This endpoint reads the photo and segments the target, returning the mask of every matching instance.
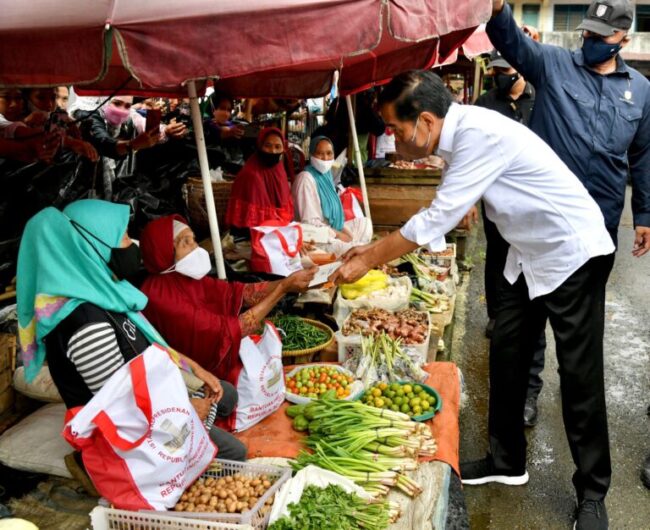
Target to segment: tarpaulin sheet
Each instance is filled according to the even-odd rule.
[[[434,362],[422,366],[429,374],[426,384],[436,389],[440,395],[443,409],[431,420],[427,421],[438,446],[435,456],[431,458],[423,458],[423,460],[438,460],[449,464],[459,475],[459,431],[460,385],[459,373],[456,364],[449,362]],[[248,447],[248,458],[265,457],[274,457],[295,458],[304,447],[304,433],[297,432],[292,427],[292,419],[287,416],[285,411],[290,404],[285,402],[277,411],[246,431],[234,435]],[[287,372],[294,367],[286,367]]]
[[[490,0],[294,0],[97,0],[91,3],[84,0],[31,0],[27,2],[0,0],[0,85],[23,85],[92,84],[104,78],[108,70],[110,84],[131,76],[143,88],[173,89],[190,80],[215,78],[228,80],[236,95],[294,96],[312,96],[325,93],[329,88],[334,70],[341,70],[340,88],[344,92],[385,80],[409,68],[420,68],[433,64],[439,54],[446,58],[480,24],[489,18],[491,10]]]

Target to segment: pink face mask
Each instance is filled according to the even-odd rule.
[[[130,112],[129,109],[125,109],[119,108],[112,104],[107,104],[104,110],[104,114],[106,119],[109,124],[116,127],[122,125],[129,117]]]

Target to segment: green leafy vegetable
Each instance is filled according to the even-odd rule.
[[[285,516],[269,526],[269,530],[356,530],[360,528],[368,530],[382,530],[387,528],[392,519],[396,519],[400,513],[387,502],[369,502],[352,493],[348,493],[339,486],[331,484],[324,488],[319,488],[315,486],[309,486],[304,490],[299,502],[288,504],[289,516]]]

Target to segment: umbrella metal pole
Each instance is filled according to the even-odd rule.
[[[348,112],[351,134],[353,142],[354,154],[359,176],[365,213],[371,224],[372,224],[368,195],[366,186],[365,177],[357,133],[351,99],[351,95],[345,96]]]
[[[191,114],[200,168],[204,191],[207,212],[217,271],[219,279],[226,280],[226,275],[223,254],[211,179],[209,171],[209,166],[205,139],[195,82],[190,80],[188,83],[188,93],[190,100]]]

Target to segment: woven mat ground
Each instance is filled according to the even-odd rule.
[[[89,513],[97,504],[97,499],[87,496],[80,488],[79,483],[73,480],[55,477],[51,477],[46,481],[39,483],[37,487],[29,493],[18,499],[12,499],[8,504],[15,517],[23,518],[37,525],[40,530],[84,530],[90,527]]]

